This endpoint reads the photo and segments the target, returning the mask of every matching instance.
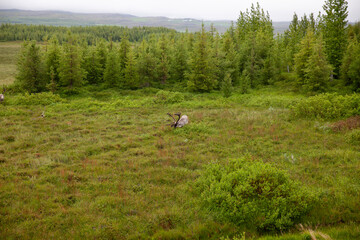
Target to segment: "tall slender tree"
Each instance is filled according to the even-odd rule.
[[[346,0],[327,0],[323,6],[325,12],[324,19],[324,38],[326,45],[326,52],[330,64],[333,65],[334,69],[335,78],[339,77],[341,62],[344,53],[346,49],[347,39],[346,30],[348,11],[348,4]]]
[[[16,83],[23,89],[31,93],[37,92],[41,91],[45,89],[46,82],[44,80],[44,72],[41,54],[39,45],[38,47],[35,41],[27,42],[27,41],[23,43],[17,65],[18,71],[16,77]]]

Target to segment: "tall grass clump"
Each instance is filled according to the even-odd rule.
[[[274,232],[289,229],[302,220],[303,217],[309,212],[315,201],[314,195],[296,182],[290,179],[289,175],[284,171],[276,168],[270,164],[259,162],[254,162],[245,158],[230,160],[228,164],[221,164],[217,163],[209,165],[197,181],[197,189],[199,190],[203,206],[221,221],[228,222],[261,232]]]
[[[298,103],[292,107],[293,112],[295,116],[309,118],[335,119],[346,117],[352,117],[350,116],[360,115],[360,94],[342,95],[331,93],[324,93],[303,100]]]
[[[66,101],[65,99],[61,98],[58,94],[54,94],[51,92],[44,92],[40,93],[34,93],[32,94],[26,93],[22,95],[18,95],[9,100],[9,104],[12,105],[48,105],[56,103],[62,103]]]

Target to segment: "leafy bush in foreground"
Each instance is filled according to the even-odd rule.
[[[244,159],[231,160],[227,165],[215,164],[210,164],[204,173],[197,181],[197,186],[201,194],[201,198],[205,207],[222,221],[229,221],[239,226],[243,225],[250,229],[254,228],[258,231],[274,231],[285,230],[291,227],[303,217],[310,209],[314,200],[314,196],[289,178],[288,174],[283,171],[278,169],[271,165],[261,162],[254,162]]]
[[[344,96],[336,94],[325,93],[310,97],[301,101],[292,107],[293,111],[296,116],[311,118],[335,119],[337,118],[348,117],[356,115],[360,115],[360,94],[353,94]]]

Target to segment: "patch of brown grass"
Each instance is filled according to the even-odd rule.
[[[330,128],[334,131],[340,131],[349,130],[353,129],[360,128],[360,116],[355,116],[344,120],[338,121],[330,125]]]

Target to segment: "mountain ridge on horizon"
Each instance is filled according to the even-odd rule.
[[[197,31],[201,29],[201,24],[204,23],[205,27],[208,28],[213,24],[216,29],[221,33],[225,32],[231,25],[231,22],[236,22],[236,20],[201,20],[193,18],[172,18],[161,16],[154,16],[140,17],[135,15],[122,13],[78,13],[69,11],[57,10],[32,10],[10,9],[0,9],[0,23],[28,24],[41,25],[68,26],[83,26],[106,25],[113,25],[131,27],[145,26],[150,27],[164,27],[174,29],[178,31],[183,32],[187,30],[191,32]],[[274,33],[281,33],[287,29],[291,21],[284,21],[282,22],[273,22],[274,29]]]

